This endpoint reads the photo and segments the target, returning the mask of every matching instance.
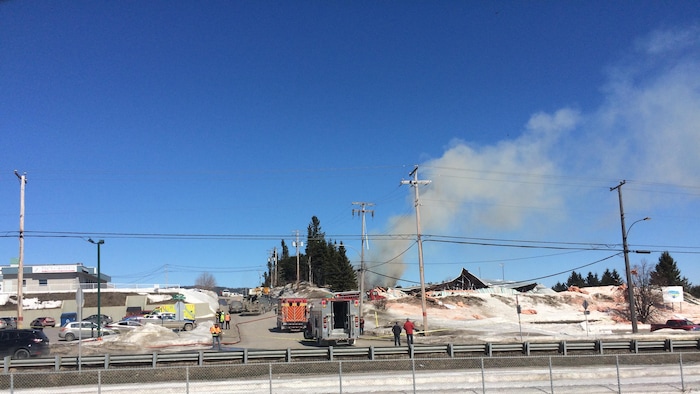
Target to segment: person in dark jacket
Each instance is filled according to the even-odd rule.
[[[395,322],[395,324],[392,328],[392,330],[394,337],[394,342],[395,346],[399,346],[401,345],[400,341],[400,337],[402,332],[402,329],[398,322]]]

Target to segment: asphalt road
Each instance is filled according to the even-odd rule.
[[[299,349],[311,346],[316,346],[315,341],[304,340],[302,332],[296,332],[278,331],[276,327],[276,316],[273,311],[258,315],[232,315],[231,329],[223,330],[222,345],[232,348],[267,349]],[[373,346],[391,346],[394,341],[390,338],[378,338],[371,336],[367,336],[356,341],[356,346],[364,347]],[[44,331],[52,345],[58,344],[62,345],[70,343],[58,338],[59,327],[46,327]]]
[[[222,341],[227,346],[254,349],[299,349],[311,346],[316,346],[315,341],[309,340],[305,340],[302,332],[294,332],[278,331],[276,327],[276,316],[273,311],[260,315],[234,315],[231,330],[225,330]],[[393,339],[387,338],[365,337],[356,341],[356,346],[362,347],[375,346],[389,346],[393,344]]]

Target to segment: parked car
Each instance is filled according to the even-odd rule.
[[[686,319],[671,319],[662,324],[654,323],[650,325],[650,331],[652,332],[663,329],[672,329],[690,331],[700,331],[700,325]]]
[[[30,327],[34,328],[38,328],[41,329],[45,327],[55,327],[56,323],[55,319],[51,317],[38,317],[31,322]]]
[[[7,328],[7,324],[4,320],[0,320],[0,329],[4,329]]]
[[[71,341],[80,338],[92,338],[98,336],[98,328],[97,324],[89,321],[82,321],[80,322],[69,322],[61,327],[58,333],[58,337],[67,341]],[[102,327],[101,330],[102,335],[112,335],[117,333],[110,328]]]
[[[138,321],[153,319],[172,320],[176,320],[176,315],[175,313],[167,312],[158,312],[146,315],[137,318]]]
[[[115,322],[111,323],[105,326],[106,328],[119,332],[117,333],[122,333],[129,332],[139,327],[143,327],[143,324],[135,320],[121,320],[123,321]]]
[[[17,327],[17,318],[15,317],[0,317],[0,320],[4,321],[6,328],[16,329]]]
[[[103,314],[101,316],[101,325],[104,326],[110,323],[113,321],[111,317],[107,315]],[[97,324],[98,320],[98,314],[94,314],[82,319],[84,320],[82,321],[88,321]]]
[[[10,356],[15,359],[24,359],[33,356],[44,356],[50,354],[49,340],[42,330],[28,329],[8,329],[0,330],[0,357]]]

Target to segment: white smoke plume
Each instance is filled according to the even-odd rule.
[[[500,231],[520,230],[529,214],[547,215],[546,220],[562,220],[568,206],[586,203],[585,196],[577,196],[550,186],[564,175],[570,178],[640,179],[681,184],[699,184],[700,162],[700,28],[692,28],[684,30],[658,31],[639,41],[630,57],[608,69],[608,81],[602,90],[604,96],[599,107],[586,113],[566,107],[550,114],[538,113],[531,117],[518,138],[500,141],[492,145],[481,146],[462,140],[453,140],[441,157],[421,163],[418,170],[419,180],[431,180],[432,184],[420,186],[421,234],[462,235],[467,228]],[[391,241],[375,242],[369,258],[373,263],[369,265],[368,284],[392,286],[404,275],[406,258],[415,259],[415,247],[406,252],[415,242],[416,219],[412,209],[410,214],[389,218],[384,234],[406,236]],[[413,207],[414,193],[407,185],[408,207]]]

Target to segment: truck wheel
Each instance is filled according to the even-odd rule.
[[[186,323],[183,328],[185,332],[186,331],[191,331],[193,329],[193,325],[190,323]]]

